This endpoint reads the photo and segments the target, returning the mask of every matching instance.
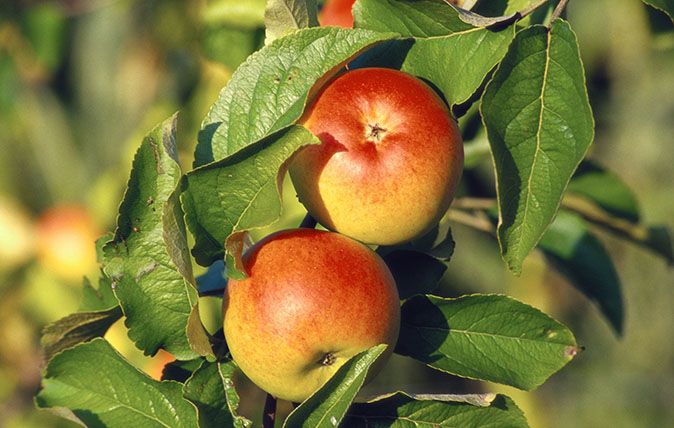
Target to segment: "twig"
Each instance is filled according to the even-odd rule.
[[[263,417],[263,428],[274,428],[275,423],[276,413],[277,399],[270,394],[267,394],[264,410]]]
[[[496,206],[496,200],[492,198],[479,198],[463,197],[455,199],[452,204],[452,208],[467,210],[488,210]]]
[[[301,228],[315,228],[317,225],[317,221],[311,215],[307,214],[304,218],[299,226]]]
[[[559,18],[561,14],[565,8],[568,2],[568,0],[560,0],[560,1],[557,6],[553,12],[551,16],[550,22],[550,26],[557,18]]]
[[[495,236],[496,231],[492,223],[486,217],[457,210],[450,209],[446,214],[446,218],[450,221],[452,221],[466,225],[473,228]]]

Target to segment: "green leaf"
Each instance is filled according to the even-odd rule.
[[[575,338],[567,328],[538,310],[506,296],[492,295],[470,295],[454,299],[446,299],[433,296],[416,296],[405,302],[402,307],[400,336],[396,352],[414,358],[442,371],[464,377],[495,382],[527,390],[534,389],[571,360],[577,352]]]
[[[112,281],[112,287],[125,315],[130,338],[148,355],[154,355],[159,348],[164,348],[178,359],[190,359],[211,353],[206,333],[200,321],[197,307],[198,297],[196,292],[183,217],[176,190],[180,182],[181,173],[176,155],[175,137],[176,115],[155,128],[145,139],[135,157],[127,191],[120,208],[114,240],[105,245],[104,272]]]
[[[564,199],[563,203],[563,207],[579,214],[586,220],[594,225],[598,226],[605,229],[619,237],[634,243],[654,252],[667,260],[670,264],[674,264],[674,251],[671,233],[667,227],[660,225],[650,225],[635,224],[623,218],[612,216],[595,204],[587,201],[582,198],[578,198],[568,194]]]
[[[345,420],[345,426],[356,428],[361,427],[414,427],[425,428],[448,427],[479,427],[524,428],[528,427],[525,417],[521,411],[510,398],[502,395],[488,394],[482,397],[464,396],[411,396],[400,391],[365,403],[357,403],[352,406]]]
[[[175,360],[166,364],[162,371],[161,380],[171,380],[182,383],[185,383],[202,364],[206,359],[201,358],[184,361],[179,360]]]
[[[615,331],[619,335],[623,333],[624,311],[620,280],[610,256],[599,240],[589,232],[585,222],[578,216],[565,211],[560,211],[557,217],[539,243],[539,247],[543,252],[548,260],[580,291],[590,299],[596,303]]]
[[[42,384],[43,388],[37,396],[36,401],[39,408],[67,408],[88,427],[176,427],[195,427],[197,423],[195,409],[182,395],[181,384],[172,381],[160,382],[153,380],[128,363],[104,339],[96,339],[67,350],[55,356],[48,365]]]
[[[265,22],[267,38],[266,43],[268,44],[274,40],[300,29],[319,26],[317,15],[317,6],[315,0],[268,0],[265,12]]]
[[[333,428],[337,426],[344,416],[356,395],[364,383],[370,366],[377,360],[386,349],[387,345],[378,345],[353,357],[348,361],[315,393],[289,414],[283,426],[289,428],[301,427],[320,428],[324,427]]]
[[[312,88],[317,88],[340,70],[343,65],[363,50],[375,44],[392,38],[397,35],[377,33],[370,31],[333,28],[312,28],[298,31],[288,36],[276,40],[251,56],[234,74],[229,84],[225,87],[203,123],[195,153],[195,166],[200,166],[225,158],[262,139],[295,123],[301,116]]]
[[[674,0],[642,0],[647,4],[666,13],[674,23]]]
[[[441,0],[359,0],[354,7],[355,26],[378,31],[392,31],[415,39],[401,65],[401,70],[432,82],[443,93],[448,104],[452,106],[466,102],[478,91],[488,73],[494,68],[505,54],[508,46],[515,33],[515,26],[511,25],[499,30],[475,27],[463,22],[455,10]]]
[[[81,312],[72,314],[46,326],[43,331],[43,335],[41,339],[41,343],[47,362],[56,354],[79,343],[86,342],[97,337],[102,337],[106,333],[110,326],[116,322],[122,316],[122,312],[119,306],[115,306],[109,309],[96,312]]]
[[[635,196],[631,189],[615,174],[603,168],[591,161],[586,160],[582,162],[569,184],[568,189],[568,193],[573,193],[588,199],[596,204],[609,214],[622,218],[633,223],[638,223],[640,219],[639,207]]]
[[[439,283],[447,268],[445,263],[427,254],[421,252],[409,250],[395,250],[382,257],[394,277],[398,291],[400,299],[406,299],[414,295],[431,293],[437,289]]]
[[[217,260],[223,258],[225,239],[235,232],[271,224],[279,218],[282,207],[280,192],[286,163],[295,151],[308,144],[320,144],[319,140],[303,127],[295,125],[288,130],[270,137],[266,140],[219,162],[194,170],[187,175],[187,185],[182,196],[189,227],[195,237],[196,242],[193,253],[198,263],[208,266]],[[231,271],[233,266],[229,265]]]
[[[401,300],[406,299],[414,295],[431,293],[436,290],[442,277],[447,269],[447,265],[453,254],[455,245],[448,222],[442,220],[435,228],[420,238],[405,244],[389,247],[378,247],[377,252],[383,259],[389,268],[395,280]]]
[[[107,310],[119,306],[119,302],[113,293],[111,280],[104,275],[100,276],[98,287],[94,287],[91,283],[88,278],[84,279],[82,295],[79,310],[81,312],[93,312]]]
[[[564,20],[555,20],[550,31],[544,26],[533,26],[519,32],[484,93],[481,109],[484,123],[487,130],[496,169],[499,210],[498,237],[502,255],[511,271],[519,274],[524,259],[536,245],[554,218],[568,183],[593,141],[594,125],[585,84],[585,78],[575,34]]]
[[[234,362],[212,362],[204,361],[186,382],[183,388],[185,398],[189,400],[197,407],[198,413],[199,427],[204,428],[230,427],[243,428],[251,425],[250,421],[236,414],[239,399],[232,380],[234,373],[237,367]]]

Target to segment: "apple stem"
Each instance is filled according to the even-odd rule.
[[[264,410],[263,419],[263,428],[274,428],[275,422],[277,402],[277,399],[270,394],[267,394]]]
[[[304,218],[299,227],[302,228],[315,228],[317,224],[317,221],[311,215],[307,214]]]

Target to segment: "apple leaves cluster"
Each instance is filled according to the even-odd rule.
[[[584,158],[592,142],[594,126],[575,34],[566,20],[550,18],[553,4],[520,0],[494,2],[466,1],[461,10],[441,0],[358,0],[354,6],[355,29],[317,28],[315,0],[219,1],[206,7],[207,38],[218,23],[229,22],[239,29],[225,31],[226,41],[266,26],[265,46],[258,42],[245,45],[252,53],[238,68],[200,126],[193,170],[182,172],[176,155],[175,116],[150,131],[138,150],[113,236],[103,237],[98,246],[103,271],[96,287],[86,281],[81,310],[47,327],[42,342],[49,361],[36,405],[86,426],[248,427],[252,422],[237,414],[239,399],[233,380],[237,367],[228,354],[221,331],[211,334],[201,325],[197,296],[221,294],[228,278],[245,275],[238,262],[247,240],[246,231],[275,223],[282,213],[281,185],[289,161],[297,150],[320,141],[299,123],[308,102],[322,85],[346,67],[391,66],[424,79],[437,89],[456,115],[473,115],[484,129],[490,150],[479,151],[468,167],[479,164],[481,154],[493,155],[497,200],[455,205],[496,235],[508,269],[519,273],[526,256],[536,248],[602,311],[616,332],[622,334],[624,310],[619,278],[610,256],[589,225],[594,225],[638,244],[674,262],[669,232],[642,224],[635,196],[617,176]],[[402,301],[401,333],[395,352],[452,375],[509,385],[524,390],[535,389],[574,358],[579,349],[571,330],[538,310],[504,295],[469,295],[451,299],[432,296],[448,267],[455,245],[449,225],[454,217],[448,214],[432,232],[409,244],[377,249],[394,274]],[[320,389],[293,410],[283,427],[390,426],[402,423],[424,426],[527,426],[526,419],[510,398],[499,395],[414,395],[398,392],[365,402],[354,402],[372,364],[385,349],[380,345],[353,357]],[[121,317],[137,347],[150,356],[162,348],[179,359],[166,367],[161,381],[152,380],[120,356],[101,336]],[[207,274],[194,279],[193,261],[208,268]],[[648,1],[667,12],[666,2]],[[190,249],[188,230],[195,241]]]

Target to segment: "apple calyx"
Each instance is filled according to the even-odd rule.
[[[336,361],[336,357],[331,353],[326,353],[323,357],[320,362],[321,365],[325,366],[329,366],[333,365]]]
[[[371,142],[378,143],[383,139],[385,135],[388,131],[387,129],[379,125],[379,122],[374,124],[368,124],[366,134],[366,140]]]

